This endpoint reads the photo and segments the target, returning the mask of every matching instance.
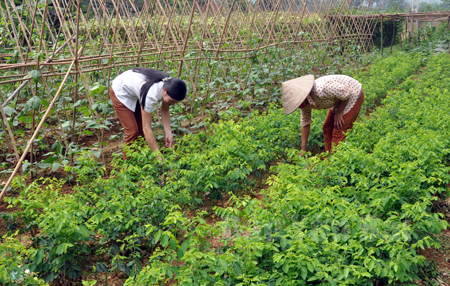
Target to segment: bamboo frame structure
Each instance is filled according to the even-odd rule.
[[[315,56],[319,51],[324,55],[315,65],[327,66],[334,55],[346,56],[351,47],[359,46],[361,54],[369,51],[373,45],[372,36],[377,21],[384,19],[395,21],[409,20],[428,21],[448,21],[450,12],[399,14],[375,14],[377,9],[358,0],[146,0],[23,0],[19,7],[14,0],[6,0],[0,7],[2,39],[0,43],[0,94],[3,108],[37,95],[38,83],[31,80],[30,72],[38,71],[40,75],[38,81],[48,92],[47,99],[55,98],[62,92],[69,94],[75,103],[79,98],[84,98],[93,120],[99,120],[88,93],[99,76],[106,80],[108,92],[111,79],[122,71],[138,66],[157,68],[187,80],[191,91],[186,103],[187,110],[193,111],[197,105],[207,106],[208,100],[213,97],[217,107],[220,93],[237,93],[252,87],[249,68],[258,54],[261,58],[270,53],[276,57],[299,55],[304,61],[315,60]],[[211,89],[213,74],[226,79],[231,70],[234,77],[233,82],[220,82],[215,93]],[[77,111],[76,106],[72,113],[71,136],[61,131],[66,145],[74,140],[75,118]],[[43,123],[42,120],[35,130],[30,130],[33,136],[16,166],[15,173]],[[48,87],[50,83],[60,82],[63,75],[63,80],[56,93]],[[303,69],[297,73],[315,72],[311,69]],[[62,125],[57,111],[55,110],[59,125]],[[8,186],[4,186],[1,197]],[[105,92],[106,103],[109,93]]]
[[[136,7],[136,0],[54,0],[46,4],[42,13],[33,0],[25,0],[22,6],[27,6],[29,11],[35,11],[35,17],[21,18],[13,0],[8,0],[5,9],[0,9],[2,16],[9,19],[7,36],[13,45],[5,48],[19,53],[15,55],[21,59],[18,63],[10,64],[7,58],[14,56],[13,52],[0,54],[0,70],[37,69],[38,60],[29,53],[35,51],[38,41],[32,40],[38,31],[47,31],[44,35],[47,45],[43,47],[44,58],[51,59],[56,50],[54,41],[62,38],[69,39],[75,36],[78,26],[81,32],[76,40],[70,42],[65,50],[64,57],[45,63],[47,68],[69,65],[78,45],[90,46],[78,60],[80,74],[91,71],[88,67],[97,66],[103,72],[111,69],[111,64],[118,55],[122,59],[129,57],[133,59],[127,66],[133,67],[149,58],[156,58],[149,62],[165,66],[168,60],[181,61],[177,69],[182,76],[181,70],[191,70],[192,62],[186,54],[195,53],[199,59],[212,52],[215,58],[233,58],[230,53],[250,58],[249,53],[273,46],[304,48],[302,43],[330,43],[337,40],[343,42],[350,38],[359,40],[367,51],[371,43],[370,39],[372,23],[360,23],[353,17],[345,17],[352,2],[313,0],[272,0],[251,2],[244,0],[215,1],[211,0],[196,1],[188,0],[141,0],[141,7]],[[5,73],[0,80],[0,85],[8,82],[18,75]],[[334,23],[330,31],[329,26],[330,12],[339,17],[339,24]],[[263,40],[256,46],[248,42],[248,34]],[[78,11],[81,1],[90,3],[87,9]],[[357,10],[363,12],[370,11],[367,7],[359,6]],[[309,36],[297,36],[300,29]],[[100,62],[105,59],[109,59],[108,63]],[[192,38],[193,34],[203,36]],[[151,57],[158,53],[158,58]],[[196,85],[195,78],[191,84]],[[55,30],[55,22],[59,23]],[[312,6],[306,4],[312,1]],[[31,24],[31,30],[26,28]],[[224,49],[224,44],[230,48]]]

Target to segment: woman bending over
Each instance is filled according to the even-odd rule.
[[[186,97],[187,89],[185,82],[178,78],[172,78],[166,73],[154,69],[138,68],[134,68],[117,76],[112,82],[110,95],[114,108],[125,131],[125,144],[129,144],[135,140],[139,136],[144,136],[149,146],[153,151],[158,150],[158,146],[153,132],[151,128],[152,116],[152,112],[156,110],[156,102],[162,101],[160,112],[165,134],[165,146],[171,148],[174,144],[174,140],[171,129],[169,107],[181,101]],[[125,151],[123,157],[126,159]]]

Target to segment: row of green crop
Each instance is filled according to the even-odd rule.
[[[281,110],[273,109],[260,115],[256,110],[246,118],[236,121],[240,114],[238,110],[230,108],[219,123],[210,125],[207,132],[185,136],[177,146],[176,150],[165,150],[164,161],[159,162],[145,144],[138,144],[129,154],[130,160],[123,162],[119,157],[114,160],[115,167],[108,178],[103,178],[104,168],[89,153],[79,158],[75,167],[66,166],[66,170],[75,174],[79,184],[72,195],[58,194],[61,182],[55,181],[35,182],[26,188],[20,185],[20,178],[15,185],[23,189],[18,198],[11,198],[7,201],[20,208],[18,212],[4,217],[12,227],[18,220],[23,227],[22,231],[38,234],[32,238],[34,249],[26,266],[33,272],[37,272],[49,282],[60,275],[73,279],[83,276],[83,272],[96,271],[100,272],[118,269],[132,275],[139,272],[145,251],[152,253],[161,238],[161,233],[171,228],[170,224],[166,226],[161,224],[167,221],[174,205],[194,207],[206,198],[220,198],[226,192],[239,193],[250,188],[268,167],[270,162],[296,154],[300,143],[299,112],[286,117]],[[398,84],[406,75],[402,73],[386,73],[385,70],[393,69],[393,60],[380,60],[367,71],[359,71],[357,75],[368,80],[363,84],[366,90],[375,90],[375,85],[388,82],[392,76]],[[411,75],[418,66],[417,56],[398,54],[394,60],[401,60],[403,69]],[[395,85],[386,83],[382,96]]]
[[[160,244],[149,260],[149,265],[136,277],[131,277],[124,285],[154,285],[174,279],[180,285],[305,285],[318,284],[337,285],[412,284],[418,277],[418,269],[426,260],[418,251],[428,246],[440,247],[430,234],[436,234],[449,225],[440,215],[432,212],[433,201],[448,194],[450,149],[450,91],[447,79],[450,75],[450,61],[445,53],[431,58],[419,80],[409,77],[398,88],[390,92],[380,108],[356,126],[346,142],[340,145],[336,153],[324,160],[317,158],[303,158],[295,154],[290,158],[296,163],[279,165],[273,168],[278,173],[269,180],[271,186],[262,200],[232,197],[232,206],[225,208],[217,208],[217,213],[225,219],[213,227],[201,221],[199,217],[192,219],[182,218],[180,213],[175,211],[169,214],[163,224],[170,229],[157,234]],[[205,247],[208,236],[215,236],[219,242],[214,249]],[[173,235],[179,231],[184,235]]]

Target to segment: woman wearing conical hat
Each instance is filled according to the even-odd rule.
[[[302,151],[307,152],[307,143],[310,131],[310,125],[312,121],[311,114],[311,109],[329,109],[323,127],[323,131],[326,151],[332,152],[332,144],[336,145],[345,139],[345,133],[351,128],[359,113],[364,100],[364,94],[361,83],[351,77],[344,75],[330,75],[321,77],[314,80],[314,75],[306,75],[282,83],[282,97],[284,110],[285,114],[290,114],[300,107],[301,115],[301,127]]]

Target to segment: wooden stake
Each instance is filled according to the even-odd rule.
[[[449,36],[450,21],[450,15],[448,16],[447,29],[447,35]],[[448,53],[450,54],[450,42],[449,45],[449,49]]]
[[[392,54],[392,50],[394,41],[395,35],[396,22],[394,21],[392,21],[393,25],[393,29],[391,41],[390,54]]]
[[[192,6],[190,15],[189,22],[182,50],[180,57],[183,58],[186,50],[187,43],[189,38],[190,30],[192,23],[193,17],[194,15],[195,7],[197,0],[194,0]],[[182,65],[184,64],[186,68],[187,68],[185,59],[184,61],[183,59],[180,63],[178,71],[178,77],[182,76],[181,75]]]
[[[75,83],[74,104],[78,101],[78,71],[79,73],[78,66],[78,54],[76,54],[74,59],[75,63],[75,72],[76,70],[75,79]],[[78,50],[79,40],[79,24],[80,14],[81,0],[78,0],[77,15],[76,37],[76,50]],[[72,127],[71,138],[71,142],[74,142],[75,138],[75,131],[76,113],[77,107],[74,107],[74,108],[72,116]]]
[[[380,18],[381,16],[381,26],[380,30],[381,36],[381,44],[380,42],[381,50],[381,55],[383,58],[383,17],[381,14]]]

